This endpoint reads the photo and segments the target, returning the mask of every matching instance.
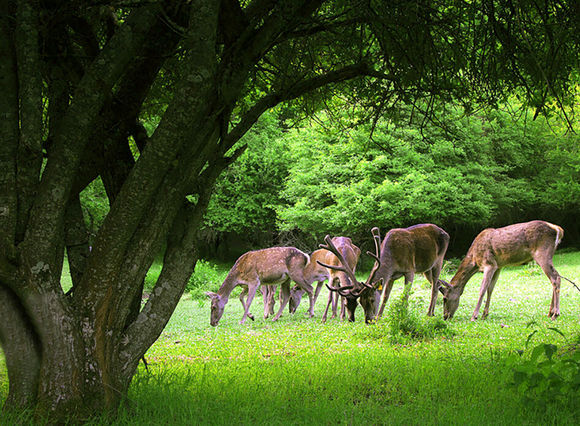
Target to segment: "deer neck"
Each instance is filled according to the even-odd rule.
[[[217,294],[221,297],[229,298],[229,296],[233,290],[238,284],[236,280],[234,279],[233,275],[230,270],[230,272],[222,284],[217,292]]]
[[[476,263],[469,254],[468,254],[459,265],[458,269],[455,274],[451,279],[450,284],[454,290],[460,294],[462,294],[467,283],[472,276],[478,271],[478,267]]]

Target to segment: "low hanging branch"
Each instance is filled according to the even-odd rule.
[[[276,92],[267,95],[262,98],[245,114],[241,120],[230,132],[225,138],[225,145],[229,147],[233,146],[256,122],[264,112],[283,102],[295,99],[305,94],[326,86],[336,83],[343,82],[361,76],[369,76],[387,78],[388,76],[378,73],[366,63],[362,62],[342,68],[338,70],[297,82],[284,91]]]

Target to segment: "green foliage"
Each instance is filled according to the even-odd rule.
[[[90,235],[93,236],[97,233],[109,211],[109,202],[102,182],[100,178],[97,178],[88,185],[80,194],[80,200],[86,225]]]
[[[540,343],[532,348],[527,354],[521,351],[515,365],[512,369],[513,373],[513,381],[511,385],[516,388],[525,404],[530,408],[538,410],[545,410],[548,405],[559,404],[567,404],[578,406],[580,395],[580,343],[568,347],[568,350],[563,353],[558,350],[558,346],[552,343]],[[528,336],[526,346],[537,331],[537,330]],[[562,334],[558,329],[549,328],[557,333]]]
[[[423,310],[423,305],[416,300],[409,300],[412,293],[410,286],[404,290],[401,297],[392,302],[388,310],[387,316],[390,332],[390,339],[391,343],[405,343],[415,340],[428,340],[438,336],[452,337],[455,333],[441,317],[425,317],[424,312],[418,313]]]
[[[205,215],[205,226],[218,231],[251,232],[264,232],[275,228],[275,213],[272,207],[281,204],[279,191],[287,176],[288,148],[283,142],[281,128],[274,114],[264,114],[259,121],[245,137],[241,140],[240,144],[247,144],[248,148],[234,164],[223,172],[215,187],[213,195]]]
[[[216,265],[205,260],[201,259],[196,264],[194,272],[187,283],[186,290],[190,294],[193,299],[204,301],[206,298],[205,292],[208,291],[216,292],[219,288],[225,278],[224,272],[219,270]]]
[[[555,136],[546,124],[515,122],[505,113],[498,112],[475,118],[465,117],[461,109],[450,109],[445,114],[443,124],[425,123],[410,115],[407,123],[380,120],[374,130],[373,139],[369,142],[370,126],[360,126],[348,131],[326,126],[313,126],[291,132],[285,138],[292,154],[289,174],[283,194],[288,202],[276,208],[281,230],[299,229],[319,237],[325,232],[343,233],[349,235],[366,232],[375,225],[386,229],[421,222],[434,222],[448,228],[475,229],[531,218],[540,217],[557,221],[580,207],[580,161],[578,135]]]
[[[161,272],[162,264],[157,262],[154,262],[147,273],[144,284],[144,291],[148,292],[152,291],[154,287]]]

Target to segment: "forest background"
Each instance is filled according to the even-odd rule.
[[[277,245],[292,245],[311,251],[316,249],[326,233],[351,236],[358,244],[371,247],[370,229],[376,225],[386,232],[392,228],[428,222],[439,224],[451,234],[450,257],[462,257],[477,233],[487,227],[497,227],[528,220],[541,219],[561,225],[566,231],[563,247],[578,246],[580,239],[580,143],[578,135],[544,117],[533,121],[533,111],[523,112],[509,104],[498,110],[468,116],[460,106],[449,105],[439,112],[437,120],[429,119],[412,107],[401,107],[387,118],[371,120],[355,107],[343,105],[335,98],[333,107],[302,121],[293,110],[280,109],[267,113],[239,143],[249,146],[237,162],[224,171],[217,181],[205,218],[200,240],[202,257],[221,262],[232,262],[245,251]],[[97,180],[81,194],[85,219],[89,229],[95,235],[108,211],[108,200],[101,182]],[[154,120],[146,125],[152,130],[156,125]]]
[[[474,235],[484,228],[535,218],[556,222],[565,229],[564,245],[578,241],[578,192],[577,113],[580,96],[580,4],[571,0],[483,0],[479,1],[277,0],[65,1],[11,0],[0,3],[0,328],[0,340],[9,384],[3,412],[29,410],[53,423],[80,422],[97,413],[114,414],[125,402],[141,359],[160,338],[178,306],[199,258],[223,259],[228,270],[236,256],[249,249],[288,243],[311,252],[326,233],[349,235],[366,251],[372,225],[386,229],[431,220],[451,233],[450,256],[461,256]],[[161,270],[151,282],[150,270],[155,266]],[[575,271],[576,260],[564,265]]]

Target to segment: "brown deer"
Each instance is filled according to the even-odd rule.
[[[552,299],[548,316],[553,319],[557,318],[560,314],[560,276],[553,265],[552,259],[556,248],[562,239],[564,232],[561,227],[544,221],[536,220],[529,222],[515,224],[496,229],[492,228],[483,230],[474,240],[465,257],[450,282],[440,281],[443,285],[439,287],[444,299],[444,319],[451,319],[459,306],[459,300],[469,279],[478,271],[483,272],[483,278],[480,289],[478,301],[471,320],[476,320],[485,294],[487,293],[487,298],[482,317],[484,319],[488,316],[491,296],[495,285],[498,279],[501,268],[510,265],[518,265],[534,260],[542,269],[551,282],[553,288]]]
[[[311,261],[305,269],[304,276],[307,282],[311,284],[318,279],[318,283],[315,294],[315,302],[323,283],[327,280],[332,287],[342,287],[349,286],[353,284],[348,274],[343,271],[325,267],[324,265],[340,266],[341,262],[332,252],[326,249],[319,249],[311,254]],[[353,244],[351,238],[347,237],[335,237],[331,239],[333,245],[340,253],[354,273],[361,253],[359,248]],[[337,310],[338,298],[334,292],[330,292],[322,321],[325,322],[327,318],[329,308],[332,304],[332,318],[337,317]],[[290,305],[292,314],[295,311],[299,304],[304,291],[296,286],[291,292]],[[341,309],[340,318],[344,319],[346,311],[344,300],[341,304]]]
[[[274,285],[263,285],[259,287],[259,291],[262,293],[264,310],[264,319],[267,319],[269,316],[274,314],[275,298],[275,294],[276,290]],[[245,299],[248,294],[248,286],[243,286],[243,291],[240,293],[239,298],[244,310],[246,305]],[[254,321],[254,315],[249,312],[248,313],[247,317]],[[280,294],[282,295],[282,291]]]
[[[314,295],[314,302],[315,304],[320,293],[323,283],[329,279],[329,270],[318,264],[317,261],[324,261],[328,252],[328,250],[320,249],[310,253],[310,261],[306,266],[304,270],[304,275],[305,281],[312,285],[316,280],[318,283]],[[289,303],[289,311],[291,314],[295,313],[301,301],[304,291],[298,286],[296,286],[291,289]]]
[[[381,244],[379,229],[375,227],[371,231],[374,237],[376,250],[375,259],[375,265],[366,283],[360,283],[352,289],[340,288],[340,292],[347,298],[347,306],[356,307],[356,299],[359,298],[365,312],[365,319],[367,323],[382,315],[393,285],[394,281],[401,277],[405,277],[405,288],[413,283],[415,273],[423,273],[431,285],[431,298],[427,314],[433,317],[438,293],[438,281],[443,261],[449,242],[449,235],[441,228],[432,224],[419,224],[404,229],[398,228],[389,230]],[[382,296],[382,305],[377,313],[379,301]],[[382,287],[382,295],[378,295],[378,290]]]
[[[274,247],[245,253],[234,264],[217,293],[209,292],[205,293],[211,298],[211,309],[210,324],[215,327],[221,318],[230,295],[234,288],[239,285],[247,286],[247,300],[240,299],[244,307],[244,314],[239,324],[243,324],[248,316],[250,306],[257,290],[262,285],[281,285],[281,305],[273,320],[278,320],[289,299],[290,288],[289,284],[292,279],[308,293],[310,301],[309,314],[313,317],[313,287],[304,280],[303,273],[305,267],[309,262],[309,256],[301,251],[293,247]]]

